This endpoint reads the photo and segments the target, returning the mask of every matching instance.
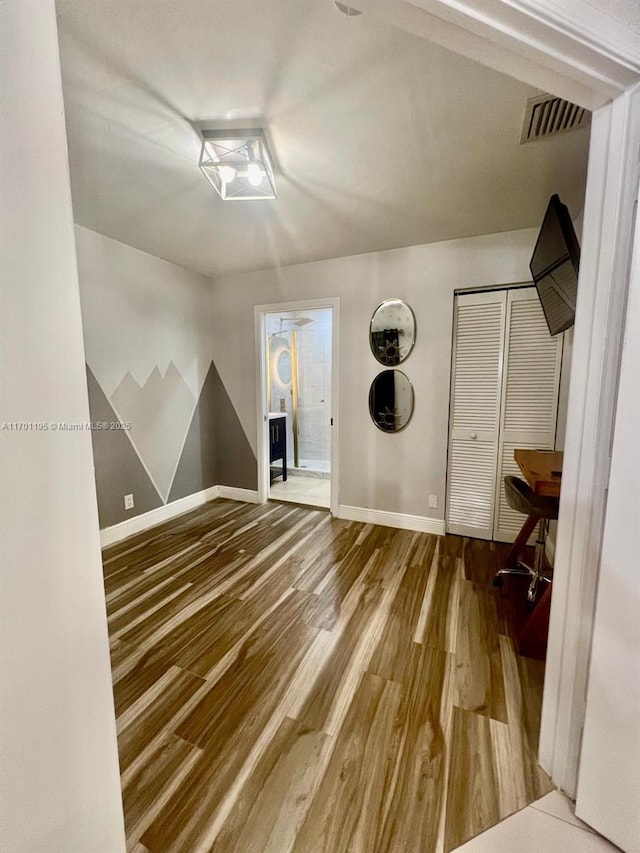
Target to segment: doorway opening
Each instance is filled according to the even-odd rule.
[[[261,377],[264,434],[262,467],[265,499],[275,500],[330,509],[332,505],[332,448],[334,349],[334,310],[332,306],[309,307],[301,303],[300,307],[282,306],[268,306],[261,315],[263,366]]]

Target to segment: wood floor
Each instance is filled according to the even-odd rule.
[[[137,853],[259,853],[378,853],[445,853],[552,789],[535,758],[542,688],[542,663],[515,655],[504,601],[490,583],[500,555],[492,543],[422,534],[333,519],[327,512],[273,503],[257,506],[219,500],[103,552],[128,849]]]

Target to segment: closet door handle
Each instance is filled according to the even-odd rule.
[[[477,433],[473,432],[474,433],[470,433],[469,438],[473,440],[476,440],[477,438]]]

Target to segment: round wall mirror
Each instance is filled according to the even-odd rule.
[[[275,376],[276,380],[281,387],[287,387],[291,384],[292,376],[292,366],[291,353],[289,349],[285,347],[281,347],[275,354],[274,360],[275,362]]]
[[[414,395],[413,388],[408,378],[401,370],[385,370],[376,376],[371,385],[369,395],[369,409],[372,420],[379,429],[386,432],[398,432],[406,427],[412,416],[414,404]]]
[[[414,315],[410,307],[400,299],[393,298],[386,300],[380,304],[373,314],[370,325],[370,344],[373,355],[381,363],[388,366],[400,364],[408,357],[414,346],[416,334],[416,324]]]

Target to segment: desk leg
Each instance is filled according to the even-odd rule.
[[[527,517],[506,558],[506,568],[512,569],[517,567],[518,561],[518,557],[525,547],[530,536],[539,520],[538,515],[532,514]]]

